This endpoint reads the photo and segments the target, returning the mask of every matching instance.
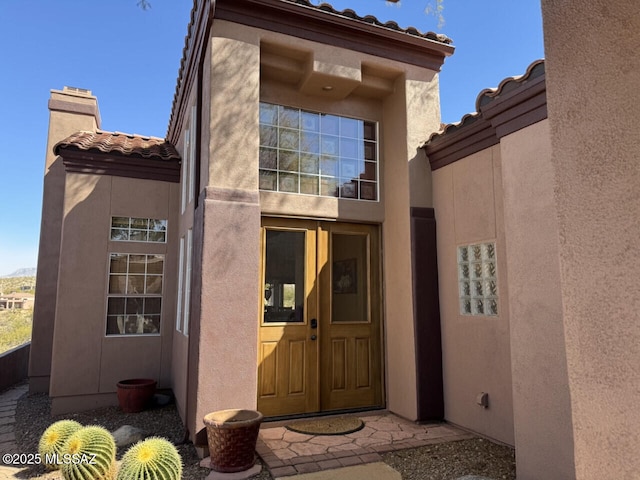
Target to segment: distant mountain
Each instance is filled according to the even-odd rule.
[[[0,278],[4,278],[25,277],[32,277],[36,276],[37,269],[35,268],[20,268],[12,273],[7,275],[0,276]]]

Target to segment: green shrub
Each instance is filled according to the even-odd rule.
[[[0,353],[4,352],[30,341],[32,330],[32,321],[33,309],[18,309],[10,310],[0,311]]]

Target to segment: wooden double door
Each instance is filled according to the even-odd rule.
[[[383,406],[380,301],[380,244],[378,227],[373,225],[264,218],[262,222],[262,307],[260,317],[258,356],[258,409],[267,416],[290,415],[315,412]]]

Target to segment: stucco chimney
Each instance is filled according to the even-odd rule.
[[[99,128],[101,121],[96,97],[92,95],[90,90],[66,86],[61,90],[52,90],[48,105],[50,115],[44,175],[43,202],[37,275],[37,290],[35,300],[29,371],[31,392],[48,392],[51,367],[52,344],[56,305],[60,243],[64,195],[65,173],[61,158],[52,153],[54,145],[77,131],[84,130],[94,131]]]

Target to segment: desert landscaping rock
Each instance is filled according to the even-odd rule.
[[[123,425],[112,433],[117,447],[122,447],[130,445],[138,442],[145,439],[147,435],[144,430],[130,425]]]
[[[172,403],[172,398],[170,395],[160,394],[155,394],[153,398],[153,404],[158,407],[161,407],[166,406]]]

